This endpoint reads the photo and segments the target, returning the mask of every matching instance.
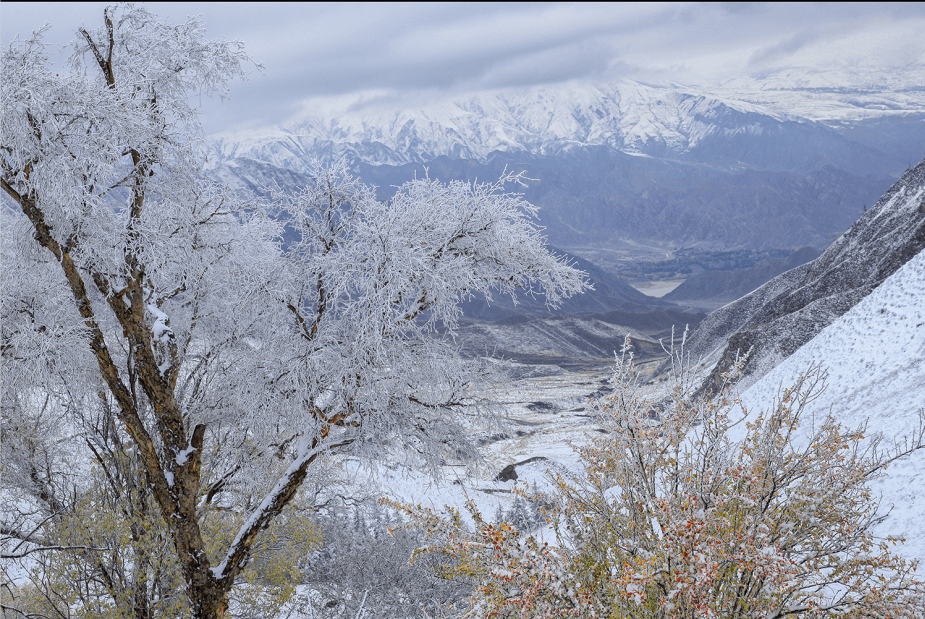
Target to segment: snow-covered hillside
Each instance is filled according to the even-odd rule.
[[[881,117],[912,112],[925,112],[925,63],[916,62],[886,71],[881,67],[869,67],[859,66],[827,69],[795,67],[774,71],[758,76],[744,76],[727,81],[718,87],[704,89],[715,96],[747,102],[783,115],[790,115],[828,123]]]
[[[925,255],[924,251],[909,261],[871,293],[744,392],[741,397],[747,409],[757,409],[769,406],[781,386],[790,386],[799,374],[816,365],[828,372],[827,389],[810,406],[810,412],[820,416],[830,412],[845,426],[853,427],[868,422],[868,436],[881,436],[887,446],[895,439],[910,435],[919,428],[919,415],[925,412]],[[874,483],[875,492],[882,492],[884,511],[892,505],[894,510],[878,531],[882,534],[904,535],[908,539],[902,552],[925,562],[925,452],[921,450],[912,456],[889,467],[887,477]]]
[[[713,312],[697,326],[688,343],[693,358],[716,365],[707,388],[713,391],[721,373],[727,370],[738,351],[753,350],[746,371],[745,384],[755,382],[769,370],[809,341],[868,294],[925,247],[925,160],[903,175],[854,225],[830,245],[820,257],[782,274],[745,296]]]

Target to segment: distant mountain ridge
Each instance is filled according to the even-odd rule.
[[[919,60],[887,68],[876,66],[848,66],[840,68],[798,67],[783,68],[754,75],[736,77],[714,87],[704,87],[703,91],[718,97],[744,101],[787,116],[795,116],[832,124],[843,122],[892,116],[897,112],[925,112],[925,62]]]
[[[541,219],[553,244],[576,246],[626,239],[666,242],[676,247],[696,245],[723,249],[746,248],[823,247],[844,230],[913,162],[925,155],[925,91],[901,89],[905,81],[879,83],[872,78],[836,93],[819,79],[775,75],[763,80],[735,81],[713,91],[676,85],[652,86],[626,79],[604,84],[567,84],[487,93],[395,111],[354,109],[319,111],[303,120],[271,129],[219,134],[208,138],[208,159],[213,173],[252,190],[270,178],[286,191],[297,184],[298,175],[308,173],[315,159],[325,163],[345,156],[364,181],[380,187],[380,197],[387,198],[391,187],[426,172],[441,180],[495,180],[505,169],[524,172],[532,180],[523,190],[527,199],[542,208]],[[791,102],[810,117],[785,113]]]
[[[631,348],[638,359],[646,359],[663,353],[661,339],[669,346],[673,329],[677,336],[683,332],[686,325],[693,327],[704,318],[704,314],[682,312],[672,309],[656,309],[649,311],[614,311],[580,315],[561,315],[531,320],[523,316],[492,322],[472,322],[461,325],[455,335],[455,340],[465,354],[476,356],[486,355],[531,364],[550,364],[562,367],[606,367],[613,365],[614,355],[621,350],[627,336],[631,338]]]
[[[892,174],[899,164],[874,147],[850,140],[824,124],[784,114],[744,100],[718,96],[683,87],[655,87],[626,79],[604,84],[569,84],[480,94],[453,101],[434,103],[420,108],[388,112],[359,110],[317,115],[273,129],[218,134],[210,138],[209,158],[214,166],[242,156],[305,173],[312,157],[328,162],[344,157],[374,165],[398,165],[429,162],[439,157],[488,161],[495,152],[560,155],[576,148],[602,146],[627,154],[723,166],[804,172],[830,164],[856,174]]]
[[[524,173],[533,180],[525,186],[511,186],[509,190],[523,192],[526,199],[540,208],[540,221],[553,245],[605,244],[622,238],[667,242],[675,245],[723,248],[783,248],[807,245],[822,248],[861,216],[863,204],[872,204],[893,181],[889,178],[862,178],[830,166],[806,173],[774,172],[759,170],[723,170],[696,164],[627,155],[600,146],[577,149],[559,156],[542,156],[523,153],[496,153],[489,163],[441,157],[425,165],[379,166],[358,162],[354,170],[364,182],[378,187],[379,199],[389,199],[397,185],[426,173],[439,180],[489,181],[499,178],[504,170]],[[261,194],[269,184],[288,192],[298,190],[305,181],[306,174],[253,159],[241,158],[229,161],[211,172],[214,176],[234,186]]]

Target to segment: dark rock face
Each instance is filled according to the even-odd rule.
[[[908,171],[846,232],[840,237],[818,258],[780,275],[746,296],[715,311],[702,321],[689,340],[686,348],[694,357],[716,364],[709,380],[714,380],[728,368],[740,348],[753,347],[753,353],[746,366],[747,382],[751,383],[780,361],[791,354],[852,307],[925,247],[925,160]]]

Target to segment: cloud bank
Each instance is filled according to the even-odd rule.
[[[924,60],[925,4],[561,4],[390,4],[156,3],[149,9],[175,23],[190,15],[200,15],[212,37],[244,40],[249,54],[267,67],[262,75],[255,71],[248,83],[234,85],[230,103],[203,101],[203,119],[207,133],[238,126],[274,124],[311,111],[319,101],[400,105],[500,88],[532,86],[578,80],[603,80],[626,77],[654,83],[714,84],[746,74],[795,66],[818,68],[866,65],[891,67]],[[105,3],[3,3],[0,39],[5,47],[17,34],[24,35],[50,21],[53,26],[47,39],[63,45],[79,25],[97,26]]]

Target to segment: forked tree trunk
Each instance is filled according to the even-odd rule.
[[[201,455],[205,426],[197,425],[189,439],[173,392],[178,368],[172,367],[162,374],[153,351],[153,336],[145,321],[143,289],[143,270],[133,269],[135,276],[123,294],[114,294],[104,276],[95,272],[91,277],[122,326],[130,347],[135,351],[135,373],[144,393],[157,418],[158,437],[167,457],[163,467],[153,439],[142,421],[133,393],[123,382],[98,324],[83,276],[70,255],[70,248],[61,246],[52,236],[42,211],[33,198],[21,195],[4,181],[3,188],[20,206],[33,225],[35,239],[53,254],[61,267],[78,310],[90,334],[89,345],[97,360],[102,378],[117,405],[117,416],[138,449],[146,483],[153,495],[174,542],[194,616],[198,619],[216,619],[224,616],[228,607],[228,594],[237,574],[246,562],[250,547],[259,529],[240,543],[236,562],[229,564],[222,578],[216,578],[212,571],[198,522],[196,502],[200,486]],[[175,456],[189,446],[195,448],[185,463],[177,464]],[[127,304],[123,295],[131,300]]]

